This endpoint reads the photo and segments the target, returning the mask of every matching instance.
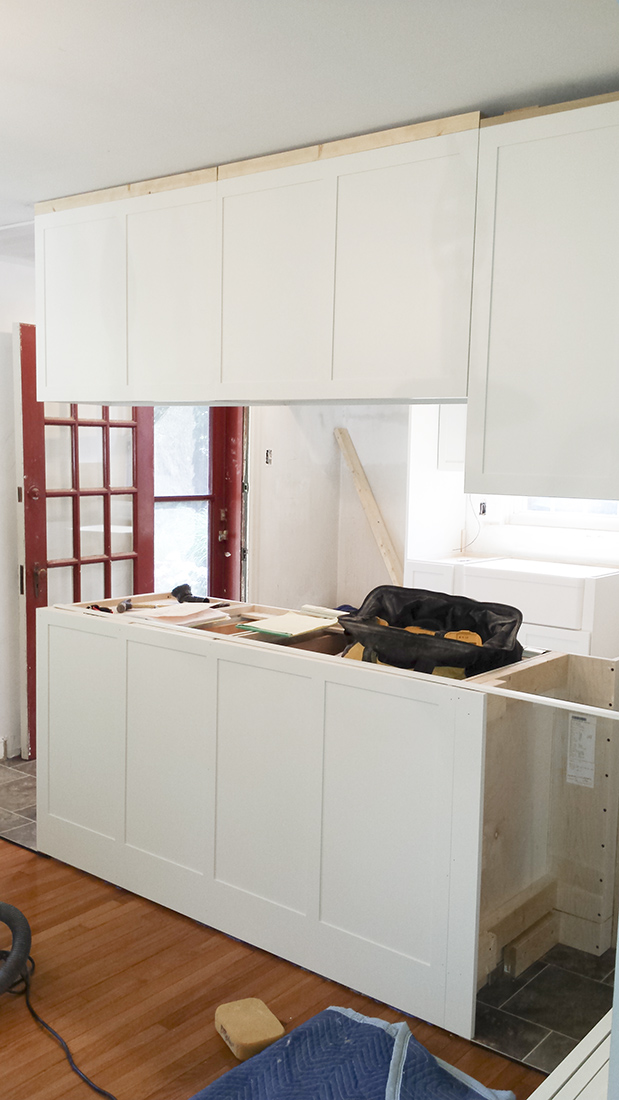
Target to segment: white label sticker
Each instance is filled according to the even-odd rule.
[[[595,755],[596,719],[585,715],[571,714],[569,719],[568,736],[567,769],[567,782],[592,788],[594,787]]]

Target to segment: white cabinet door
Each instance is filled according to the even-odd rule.
[[[619,102],[614,102],[481,129],[471,348],[466,489],[471,492],[615,499],[619,494],[619,441],[616,412],[619,400]]]
[[[218,182],[218,199],[220,207],[222,310],[220,401],[279,402],[327,397],[330,383],[333,310],[333,277],[335,245],[335,185],[325,177],[323,166],[312,164],[285,168]]]
[[[37,383],[39,399],[82,402],[110,399],[125,400],[127,395],[126,314],[126,234],[124,217],[111,205],[70,212],[71,216],[45,215],[36,220],[37,327]]]
[[[178,190],[44,215],[37,219],[37,314],[38,396],[43,400],[108,403],[209,402],[218,380],[219,306],[217,271],[215,182]]]
[[[164,404],[178,402],[197,403],[209,401],[218,382],[219,298],[216,252],[216,186],[213,182],[138,200],[127,210],[128,373],[131,397],[135,400]]]
[[[336,158],[325,167],[337,174],[337,247],[333,373],[333,396],[397,400],[466,398],[478,135],[477,129]]]

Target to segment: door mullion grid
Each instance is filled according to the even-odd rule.
[[[104,488],[103,503],[104,549],[104,595],[106,599],[111,597],[111,526],[110,474],[110,442],[109,407],[105,406],[101,410],[105,422],[103,428],[103,484]]]
[[[81,602],[81,544],[80,521],[80,498],[79,456],[78,419],[78,404],[72,404],[71,409],[72,425],[71,423],[72,442],[73,487],[75,491],[73,498],[73,543],[75,563],[73,571],[74,602]]]

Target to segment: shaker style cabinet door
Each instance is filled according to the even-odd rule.
[[[37,307],[38,395],[40,399],[80,402],[127,403],[208,402],[218,380],[219,298],[217,275],[215,181],[190,187],[38,216],[37,221]]]
[[[465,485],[467,492],[615,499],[619,496],[619,434],[616,427],[619,392],[619,101],[481,128],[471,344],[471,368]]]
[[[326,178],[322,164],[308,164],[218,181],[222,305],[220,401],[279,402],[327,398],[330,384],[333,307],[333,275],[335,244],[335,194],[333,181]]]
[[[333,396],[343,398],[407,400],[466,398],[467,383],[478,129],[335,158],[325,166],[337,173],[337,251],[334,317]]]
[[[208,402],[215,390],[218,378],[219,292],[217,280],[215,182],[145,197],[127,210],[127,267],[128,321],[127,344],[129,386],[132,400],[161,404],[180,402],[195,403]]]
[[[37,387],[39,400],[86,402],[127,399],[126,308],[126,242],[125,219],[117,210],[118,204],[108,205],[40,216],[36,220],[37,343]]]

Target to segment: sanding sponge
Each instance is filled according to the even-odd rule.
[[[215,1028],[230,1048],[237,1059],[241,1061],[246,1060],[283,1036],[286,1030],[262,1000],[255,998],[247,998],[218,1006],[215,1013]]]

